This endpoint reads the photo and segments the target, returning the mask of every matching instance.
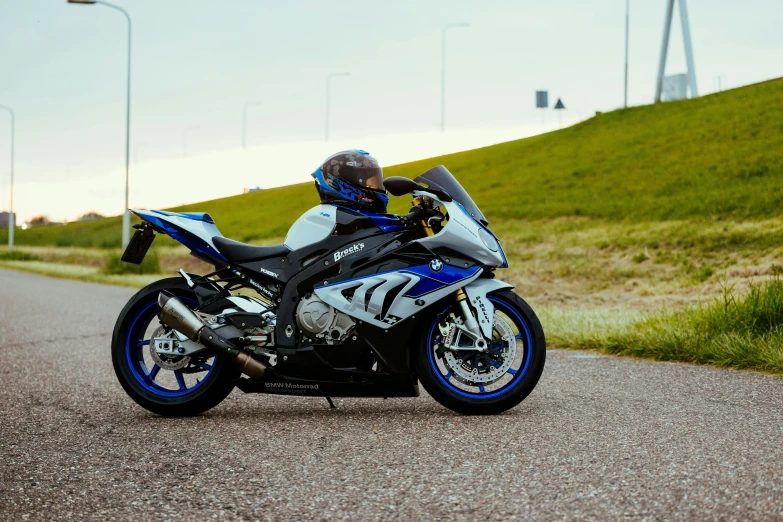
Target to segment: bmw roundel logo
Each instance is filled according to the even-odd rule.
[[[443,264],[438,258],[434,259],[430,262],[430,266],[431,270],[436,272],[440,271],[443,267]]]

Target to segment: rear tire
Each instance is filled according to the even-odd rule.
[[[113,366],[118,379],[126,393],[138,404],[149,411],[167,417],[180,417],[198,415],[216,406],[231,393],[239,373],[224,356],[209,354],[193,357],[184,371],[170,371],[145,361],[149,356],[149,343],[150,331],[159,324],[157,317],[157,301],[159,292],[165,290],[180,298],[189,306],[196,306],[196,297],[181,277],[160,280],[149,285],[134,295],[121,312],[114,329],[111,346]],[[169,387],[159,384],[167,371],[169,382],[174,376],[176,386]],[[189,388],[186,379],[194,381]]]
[[[456,373],[447,363],[444,350],[438,348],[441,335],[438,325],[442,316],[458,308],[455,304],[451,304],[439,313],[433,315],[425,328],[419,341],[416,357],[416,367],[419,378],[426,391],[440,404],[456,412],[467,415],[488,415],[501,413],[519,404],[530,394],[537,384],[545,366],[546,346],[544,332],[540,322],[531,307],[521,298],[509,290],[502,290],[487,295],[495,306],[496,316],[504,317],[506,323],[513,322],[514,352],[517,356],[514,362],[495,383],[485,383],[470,381]],[[504,360],[499,357],[490,361],[494,367],[501,367]],[[492,342],[503,348],[505,341],[499,336]],[[456,352],[457,358],[468,351]],[[481,368],[492,370],[489,365]]]

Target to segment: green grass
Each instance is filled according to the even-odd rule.
[[[580,216],[617,221],[664,220],[698,218],[731,219],[766,218],[783,215],[783,78],[689,100],[623,109],[599,115],[567,129],[525,139],[386,168],[385,174],[413,177],[438,164],[445,164],[469,191],[494,226],[506,220],[536,220],[570,216]],[[173,208],[177,211],[209,211],[223,234],[238,240],[254,242],[283,235],[298,216],[317,202],[311,183],[307,183]],[[120,219],[116,217],[97,221],[19,230],[17,243],[27,245],[118,247]],[[396,198],[390,210],[403,213],[409,203],[407,198]],[[6,233],[0,230],[0,244]],[[312,158],[315,166],[321,158]]]
[[[0,254],[0,261],[30,261],[41,260],[37,256],[23,251],[16,250],[9,252],[7,251]]]
[[[646,317],[644,313],[631,309],[581,308],[577,309],[560,307],[549,305],[535,306],[535,311],[545,329],[546,340],[550,347],[578,347],[592,349],[596,349],[595,339],[603,339],[610,332],[618,332],[633,326]]]
[[[573,347],[595,349],[612,354],[713,365],[721,367],[756,370],[783,375],[783,281],[776,278],[763,283],[751,285],[748,293],[739,295],[727,287],[721,297],[708,304],[681,311],[657,314],[634,323],[613,324],[603,329],[570,330],[561,340]]]
[[[110,256],[102,268],[102,272],[107,275],[140,274],[159,274],[161,271],[160,257],[156,249],[149,250],[140,264],[127,263],[121,260],[121,254],[118,252]]]
[[[436,165],[445,163],[477,201],[501,240],[512,266],[498,274],[538,310],[552,346],[597,349],[607,353],[689,362],[783,374],[783,285],[778,278],[783,270],[783,80],[775,80],[692,100],[626,109],[603,114],[567,129],[531,138],[387,168],[386,175],[415,176]],[[116,218],[18,231],[16,258],[0,259],[0,265],[48,275],[134,287],[143,286],[163,275],[128,274],[125,264],[118,263],[120,220]],[[238,240],[257,243],[279,242],[295,219],[318,201],[309,183],[174,208],[178,211],[208,211],[214,218],[223,234]],[[204,271],[186,250],[164,236],[155,240],[159,261],[141,270],[171,274],[180,266],[191,272]],[[404,213],[410,201],[397,197],[389,211]]]

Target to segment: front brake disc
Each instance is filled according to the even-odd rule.
[[[469,385],[478,384],[491,384],[501,379],[514,362],[516,355],[516,340],[511,326],[502,318],[498,314],[494,314],[493,323],[493,338],[491,344],[490,352],[450,350],[445,350],[444,361],[447,368],[453,372],[455,378],[459,381]]]

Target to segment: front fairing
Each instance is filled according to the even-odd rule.
[[[441,247],[455,251],[483,266],[500,268],[508,266],[508,262],[501,246],[495,235],[485,226],[472,217],[468,211],[457,201],[443,202],[434,197],[448,217],[447,222],[437,234],[417,239],[416,241],[431,250]],[[413,192],[414,197],[421,196],[432,197],[432,195],[424,192]]]
[[[484,226],[488,225],[488,221],[468,193],[451,173],[444,166],[440,165],[429,170],[415,179],[416,182],[430,188],[442,191],[449,195],[454,201],[458,202],[469,216]]]

